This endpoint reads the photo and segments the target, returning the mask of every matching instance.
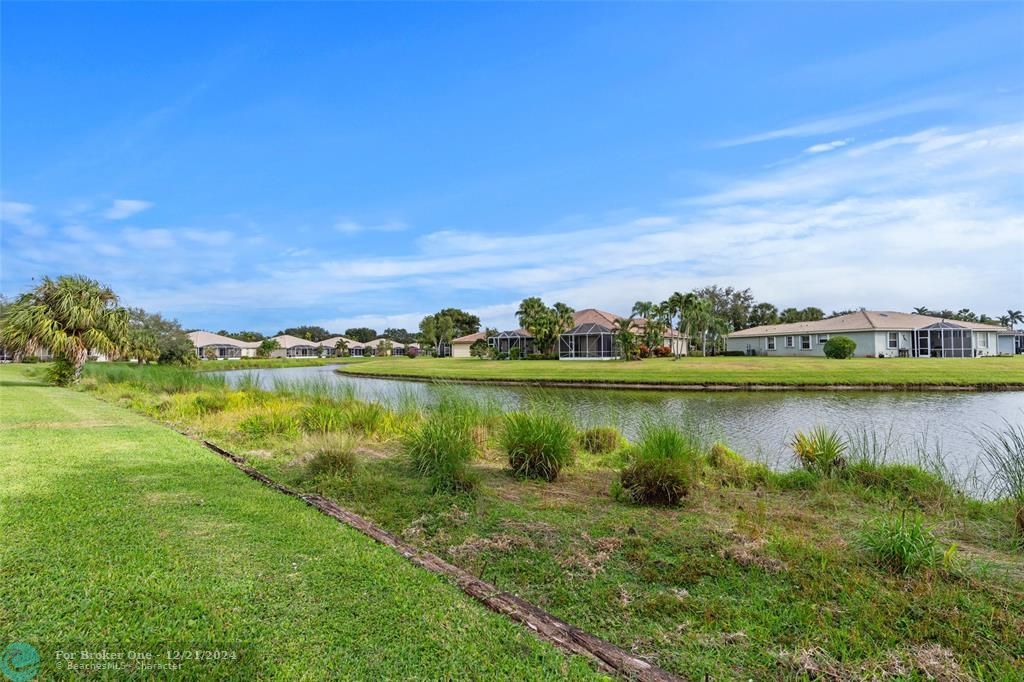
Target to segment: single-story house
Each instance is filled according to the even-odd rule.
[[[587,359],[602,360],[619,358],[619,350],[614,340],[614,329],[619,321],[627,319],[615,314],[591,308],[587,308],[574,313],[573,327],[559,336],[557,347],[558,357],[566,360]],[[487,339],[489,344],[499,352],[508,352],[517,347],[522,357],[534,351],[533,336],[524,328],[500,333]],[[674,354],[685,355],[688,349],[687,341],[677,330],[669,328],[663,334],[662,345]],[[647,324],[647,319],[633,318],[634,333],[641,334]]]
[[[391,340],[384,337],[379,337],[368,342],[361,344],[362,348],[360,355],[371,356],[382,355],[405,355],[405,345]],[[389,342],[392,350],[388,351],[380,348],[383,342]]]
[[[321,342],[304,339],[290,335],[285,334],[277,336],[271,338],[276,341],[280,347],[270,352],[270,356],[274,358],[296,358],[319,357],[325,354],[327,349],[323,346]],[[333,344],[331,348],[333,351]]]
[[[210,353],[217,359],[221,360],[228,359],[240,359],[244,357],[255,357],[259,342],[246,342],[206,331],[198,330],[186,334],[195,347],[197,356],[201,359],[206,359]]]
[[[824,356],[824,344],[833,336],[849,336],[856,344],[855,355],[865,357],[977,357],[999,354],[999,336],[1009,332],[1006,328],[994,325],[945,319],[929,316],[889,311],[858,311],[824,320],[760,326],[731,333],[727,338],[727,350],[755,355],[801,356]]]
[[[472,356],[470,350],[473,343],[482,340],[486,340],[486,336],[484,332],[479,332],[455,338],[451,343],[451,357],[456,358],[468,358]]]

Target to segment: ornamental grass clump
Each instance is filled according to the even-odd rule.
[[[909,514],[905,512],[899,516],[882,516],[868,523],[858,536],[859,545],[871,554],[879,564],[891,570],[907,575],[920,569],[935,567],[943,557],[948,564],[956,547],[951,547],[944,555],[940,553],[938,542],[931,530],[925,527],[923,517],[919,514]]]
[[[1002,428],[989,427],[979,438],[982,448],[982,461],[989,474],[990,486],[989,495],[995,499],[1008,499],[1015,505],[1015,532],[1020,539],[1024,541],[1024,424],[1013,424],[1006,420]]]
[[[563,468],[572,462],[575,436],[575,428],[569,420],[560,414],[547,412],[514,412],[505,415],[499,437],[500,446],[507,456],[510,468],[514,475],[526,478],[534,478],[552,481],[556,479]]]
[[[605,454],[613,451],[618,448],[622,441],[622,437],[618,430],[613,427],[594,427],[583,430],[579,434],[578,439],[581,449],[592,454]]]
[[[339,409],[329,403],[316,403],[305,408],[301,415],[302,428],[307,432],[314,433],[326,433],[339,430],[343,427],[343,415]]]
[[[306,466],[306,475],[311,478],[336,475],[351,476],[357,467],[356,442],[349,434],[322,434],[310,438],[308,448],[310,458]]]
[[[409,432],[403,439],[403,450],[415,472],[430,481],[433,492],[467,492],[475,486],[475,478],[469,468],[469,464],[475,457],[478,451],[470,423],[458,417],[445,416],[441,413],[433,413],[416,428]]]
[[[663,505],[676,505],[697,485],[704,449],[701,439],[691,432],[683,431],[672,425],[651,423],[644,426],[638,441],[629,454],[629,461],[620,474],[621,491],[631,501],[638,504]]]
[[[797,432],[791,442],[791,447],[797,459],[803,468],[813,473],[827,477],[834,477],[846,467],[846,456],[847,445],[845,440],[837,433],[822,426],[817,426],[808,433]]]

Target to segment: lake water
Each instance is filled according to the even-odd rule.
[[[981,447],[977,438],[987,428],[999,428],[1007,422],[1024,424],[1024,392],[995,392],[743,391],[715,392],[687,391],[652,391],[517,387],[470,384],[455,389],[478,399],[493,401],[506,410],[537,404],[566,411],[579,426],[610,425],[618,427],[628,437],[634,436],[645,419],[664,419],[698,425],[739,452],[782,469],[792,465],[787,442],[795,432],[821,424],[844,433],[874,432],[883,440],[891,442],[894,458],[917,462],[925,451],[930,460],[940,459],[961,481],[976,475],[986,478],[978,464]],[[350,386],[360,399],[392,404],[412,399],[428,403],[437,398],[438,386],[429,383],[369,378],[338,374],[333,366],[319,366],[226,372],[228,383],[235,384],[247,373],[256,377],[264,388],[273,390],[275,382],[312,380]]]

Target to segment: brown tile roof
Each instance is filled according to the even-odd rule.
[[[458,343],[461,344],[472,344],[474,341],[487,339],[484,332],[477,332],[477,333],[466,335],[453,339],[451,343],[454,344]]]
[[[891,311],[859,311],[818,321],[761,326],[734,332],[728,338],[737,338],[808,333],[834,333],[864,331],[896,331],[917,329],[944,321],[943,318]],[[952,324],[979,331],[1004,331],[1004,327],[973,322],[963,322],[955,320],[944,320]]]

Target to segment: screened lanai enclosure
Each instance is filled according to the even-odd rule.
[[[503,353],[510,354],[513,349],[518,349],[519,357],[523,357],[534,352],[534,340],[532,336],[520,330],[514,331],[504,331],[495,336],[488,337],[487,342],[498,353]]]
[[[597,324],[587,323],[578,326],[560,335],[559,340],[559,359],[612,359],[619,356],[612,332],[609,328]]]
[[[943,321],[915,330],[913,338],[914,342],[914,354],[919,357],[958,358],[965,358],[974,357],[973,331],[949,322]]]
[[[211,344],[196,349],[196,353],[199,358],[204,359],[212,356],[218,359],[240,359],[243,355],[240,347],[236,346],[217,344]]]

